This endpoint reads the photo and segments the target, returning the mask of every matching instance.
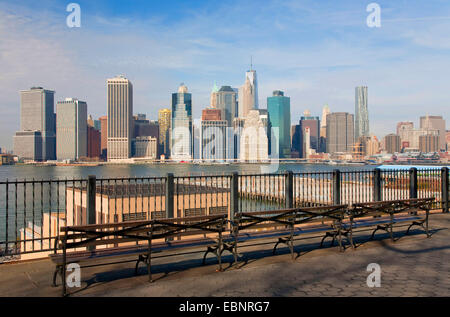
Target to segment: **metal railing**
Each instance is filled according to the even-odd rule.
[[[54,180],[20,180],[0,182],[0,263],[9,257],[41,252],[50,252],[61,227],[69,225],[97,224],[150,219],[225,214],[232,219],[235,212],[274,210],[288,208],[348,204],[385,200],[436,197],[435,208],[448,212],[449,206],[449,168],[429,169],[391,170],[314,172],[245,175],[201,176],[176,177],[169,173],[166,177],[157,177],[97,179],[92,175],[88,179]]]

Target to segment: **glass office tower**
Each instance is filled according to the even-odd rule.
[[[290,158],[291,141],[290,136],[290,127],[291,123],[290,108],[290,98],[285,96],[282,91],[277,90],[273,92],[273,96],[267,98],[267,108],[272,129],[274,129],[274,136],[270,142],[276,144],[271,144],[271,148],[278,152],[276,153],[271,153],[272,157],[287,158]],[[278,137],[276,132],[278,127]]]

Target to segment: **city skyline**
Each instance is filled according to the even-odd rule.
[[[258,100],[260,109],[266,107],[266,99],[273,90],[281,90],[291,97],[291,123],[296,123],[305,109],[310,109],[313,115],[320,115],[323,104],[329,104],[332,111],[354,112],[354,88],[361,85],[371,87],[370,109],[371,132],[380,137],[395,131],[395,124],[400,121],[414,121],[416,126],[425,106],[429,114],[443,116],[448,123],[448,97],[445,91],[449,81],[440,70],[450,65],[445,56],[449,49],[445,44],[450,30],[449,18],[450,6],[433,0],[419,11],[416,6],[379,1],[382,11],[382,28],[369,28],[366,24],[366,4],[356,4],[352,1],[315,3],[307,1],[295,3],[282,3],[267,1],[264,6],[255,6],[255,2],[247,1],[237,6],[231,1],[189,5],[181,3],[173,8],[165,4],[127,6],[114,1],[90,3],[81,0],[82,28],[68,28],[65,24],[67,2],[48,0],[38,7],[28,0],[19,4],[0,1],[0,16],[1,48],[5,53],[0,59],[2,71],[0,104],[3,114],[0,124],[0,147],[12,150],[11,134],[19,130],[19,106],[17,91],[37,85],[54,90],[57,100],[73,95],[91,105],[89,112],[95,117],[103,116],[106,103],[104,79],[124,72],[135,83],[135,113],[147,113],[150,118],[157,118],[157,109],[170,106],[170,91],[182,81],[189,86],[193,96],[193,118],[199,118],[203,108],[209,104],[210,88],[215,80],[219,86],[241,87],[242,83],[242,72],[250,69],[250,60],[253,55],[253,67],[258,73]],[[180,41],[185,49],[180,51],[172,49],[174,41]],[[177,20],[170,16],[184,10],[187,14]],[[243,18],[250,7],[254,13],[250,21]],[[140,45],[143,49],[123,50]],[[156,40],[164,37],[168,38],[159,44]],[[250,26],[259,25],[257,32]]]

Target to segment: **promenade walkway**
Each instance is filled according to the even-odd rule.
[[[212,258],[207,263],[211,265],[201,266],[200,254],[178,257],[161,258],[154,261],[155,283],[149,284],[147,280],[146,269],[142,266],[139,276],[133,276],[134,263],[117,264],[107,267],[92,267],[82,269],[82,285],[80,289],[69,289],[73,296],[265,296],[450,296],[450,214],[433,214],[430,223],[433,235],[429,240],[415,229],[410,236],[395,235],[401,238],[393,244],[384,234],[384,240],[378,235],[378,240],[364,243],[354,251],[350,248],[339,254],[337,247],[317,249],[319,239],[315,238],[296,242],[296,251],[302,250],[302,255],[292,263],[288,249],[280,249],[280,255],[271,256],[271,246],[245,249],[249,261],[239,269],[229,268],[221,273],[214,272],[216,266]],[[50,286],[53,267],[48,260],[0,265],[0,296],[60,296],[60,287],[54,288]],[[366,270],[368,263],[378,263],[381,267],[381,288],[369,288],[366,283],[367,276],[371,273]],[[164,274],[167,267],[170,273]]]

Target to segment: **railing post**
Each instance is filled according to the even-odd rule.
[[[294,191],[293,184],[293,172],[291,171],[287,171],[285,177],[285,198],[286,208],[291,209],[289,208],[293,208],[293,189]]]
[[[417,168],[412,168],[409,170],[410,184],[410,199],[417,198],[418,196],[418,185]]]
[[[443,167],[441,171],[441,179],[442,199],[442,208],[443,212],[448,213],[449,211],[449,168],[447,167]]]
[[[341,203],[341,181],[340,170],[336,169],[333,172],[333,204],[336,205],[340,205]]]
[[[374,173],[374,177],[373,182],[374,186],[373,191],[373,200],[376,201],[381,201],[381,171],[379,168],[375,168]]]
[[[174,176],[172,173],[168,173],[166,178],[165,195],[166,219],[167,218],[173,218],[174,216]]]
[[[235,220],[234,219],[234,214],[238,212],[239,210],[239,195],[238,190],[239,190],[238,186],[239,182],[239,176],[237,172],[233,172],[231,177],[230,200],[230,214],[229,216],[231,221]]]
[[[94,175],[89,175],[88,177],[87,188],[87,199],[86,203],[87,203],[86,209],[87,213],[87,224],[96,224],[96,176]],[[95,250],[95,246],[88,246],[87,249],[89,251],[93,251]]]
[[[94,175],[90,175],[88,176],[87,189],[87,195],[88,193],[87,202],[87,219],[88,223],[86,224],[96,224],[96,176]]]

